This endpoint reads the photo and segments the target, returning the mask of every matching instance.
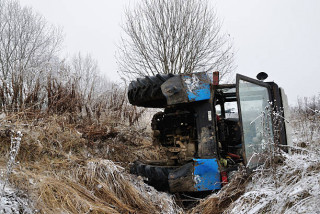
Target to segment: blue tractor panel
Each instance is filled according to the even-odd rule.
[[[182,166],[170,171],[168,175],[168,180],[169,188],[171,192],[185,192],[208,191],[221,189],[221,185],[220,172],[218,168],[217,158],[211,159],[194,159],[190,162]]]
[[[187,94],[188,98],[188,101],[191,102],[197,101],[206,100],[210,99],[210,88],[209,79],[206,73],[198,73],[196,76],[195,74],[191,76],[190,75],[182,76],[183,83],[186,89]]]
[[[199,191],[203,191],[221,189],[221,184],[219,168],[217,162],[218,161],[214,158],[215,159],[194,159],[194,174],[195,186],[198,192]]]

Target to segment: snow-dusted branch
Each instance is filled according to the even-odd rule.
[[[8,163],[7,161],[6,173],[3,186],[2,187],[2,191],[3,193],[6,186],[9,181],[9,178],[13,170],[14,166],[16,162],[16,157],[18,154],[20,147],[21,140],[23,135],[20,131],[15,132],[17,131],[12,130],[11,133],[11,140],[9,156]]]

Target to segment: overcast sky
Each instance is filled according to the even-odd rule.
[[[240,73],[254,78],[258,72],[263,71],[269,74],[269,81],[273,80],[285,89],[291,104],[295,104],[298,97],[317,95],[320,91],[320,0],[217,0],[212,1],[223,24],[223,30],[228,33],[234,40],[234,47],[236,51],[236,73]],[[116,60],[115,59],[116,45],[121,34],[120,24],[123,20],[123,12],[126,5],[134,0],[116,0],[110,1],[100,0],[21,0],[22,5],[28,5],[41,14],[51,23],[62,27],[65,35],[63,53],[71,55],[78,52],[91,54],[99,63],[100,70],[111,79],[118,80]]]

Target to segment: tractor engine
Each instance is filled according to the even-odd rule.
[[[152,120],[151,126],[154,133],[154,142],[159,145],[163,154],[167,157],[167,161],[166,161],[168,165],[181,165],[186,162],[193,159],[196,155],[197,151],[197,132],[196,127],[195,114],[192,109],[186,109],[166,108],[164,112],[159,112],[155,114]]]

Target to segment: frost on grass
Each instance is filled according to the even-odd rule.
[[[93,159],[76,169],[70,169],[68,173],[64,172],[57,177],[47,177],[49,176],[38,177],[37,188],[40,193],[39,202],[38,206],[43,213],[58,213],[62,210],[68,213],[158,213],[177,213],[179,210],[172,197],[167,194],[158,192],[153,188],[145,184],[136,177],[126,173],[123,168],[113,163],[112,161],[103,159]]]
[[[11,173],[12,173],[14,165],[15,165],[16,157],[19,151],[21,142],[22,135],[21,131],[14,132],[16,131],[12,130],[11,131],[11,142],[10,147],[9,158],[7,162],[7,167],[6,174],[4,177],[4,181],[2,185],[2,191],[1,195],[3,193],[7,183],[9,182],[9,178]]]
[[[21,191],[16,190],[12,188],[11,189],[8,185],[3,189],[2,190],[0,198],[0,213],[6,214],[17,213],[31,214],[35,212],[32,208],[32,205],[28,197]],[[2,181],[0,181],[0,185],[3,185]]]
[[[3,155],[0,159],[0,169],[3,169],[3,181],[7,180],[5,177],[7,173],[8,156],[14,151],[19,151],[17,158],[20,162],[18,168],[13,157],[9,168],[12,168],[9,181],[5,188],[6,190],[10,187],[26,191],[32,202],[33,207],[41,213],[90,213],[94,214],[103,213],[177,213],[181,211],[170,195],[156,191],[153,187],[148,186],[138,177],[128,174],[125,169],[114,163],[116,162],[125,166],[121,160],[127,161],[141,156],[134,152],[143,146],[143,151],[149,150],[149,144],[139,143],[140,139],[145,140],[143,134],[111,129],[112,133],[117,131],[116,135],[110,135],[107,139],[99,138],[99,153],[92,153],[96,147],[92,143],[92,139],[78,133],[72,126],[65,125],[63,117],[51,117],[44,120],[38,120],[36,125],[20,125],[16,122],[14,127],[23,131],[24,135],[20,145],[20,149],[13,149],[10,154],[10,136],[6,128],[0,132],[4,145],[1,151]],[[19,206],[18,200],[10,200],[16,196],[6,192],[2,199],[7,208],[12,206],[15,211],[0,211],[0,213],[29,213],[14,208]],[[110,149],[117,148],[117,153],[104,155],[105,147]],[[113,142],[116,142],[119,148],[114,146]],[[87,156],[88,152],[95,156]],[[142,155],[149,155],[149,151]],[[101,132],[108,135],[109,132]],[[87,130],[83,127],[82,131]]]
[[[152,187],[144,183],[143,180],[136,176],[126,173],[124,169],[116,164],[109,160],[98,160],[100,161],[89,162],[87,165],[87,175],[89,175],[88,179],[91,178],[98,177],[102,178],[100,183],[96,186],[100,189],[106,188],[113,194],[121,199],[117,193],[120,192],[122,196],[126,196],[128,204],[133,204],[137,203],[138,206],[144,204],[145,207],[150,206],[149,209],[150,212],[171,214],[178,213],[181,211],[174,201],[172,197],[168,193],[159,192]]]
[[[284,163],[277,166],[275,171],[266,169],[262,167],[257,168],[251,182],[247,185],[245,194],[232,204],[226,212],[227,213],[317,213],[320,209],[320,155],[310,151],[305,150],[298,153],[291,155],[283,153]]]
[[[305,111],[302,107],[295,111],[290,121],[293,131],[293,138],[294,146],[289,147],[290,153],[280,152],[282,163],[273,163],[272,167],[265,164],[256,169],[252,176],[251,182],[246,186],[245,193],[228,208],[224,213],[319,213],[320,207],[320,122],[320,116],[317,111],[311,112]]]
[[[34,213],[32,206],[27,196],[23,192],[13,188],[9,187],[9,178],[13,170],[16,163],[16,157],[19,151],[22,134],[19,130],[16,132],[12,130],[11,133],[11,139],[10,150],[6,167],[6,171],[0,169],[0,186],[1,190],[0,195],[0,213],[22,213],[29,214]]]

